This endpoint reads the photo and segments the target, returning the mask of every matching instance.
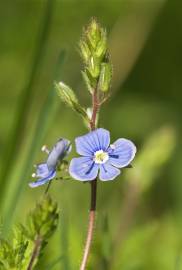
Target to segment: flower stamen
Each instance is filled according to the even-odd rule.
[[[46,152],[48,155],[50,152],[46,145],[43,145],[41,149],[42,152]]]
[[[108,153],[103,151],[104,150],[99,150],[95,152],[94,155],[94,159],[95,163],[100,164],[102,164],[106,162],[107,160],[108,162],[109,157]]]

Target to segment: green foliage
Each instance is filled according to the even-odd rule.
[[[169,215],[162,217],[159,223],[157,220],[151,220],[145,224],[141,224],[135,227],[128,236],[126,241],[124,247],[119,248],[117,255],[117,259],[111,269],[121,270],[119,269],[133,270],[137,269],[146,270],[172,270],[170,269],[180,270],[182,265],[181,256],[182,254],[180,245],[181,241],[181,237],[179,237],[181,231],[180,227],[176,226],[174,231],[174,224],[170,219]]]
[[[35,156],[39,153],[41,145],[49,127],[53,120],[55,116],[56,110],[55,110],[57,106],[56,101],[57,96],[54,89],[52,85],[48,91],[47,96],[44,103],[41,108],[39,115],[36,114],[36,125],[33,134],[30,141],[28,145],[28,150],[26,149],[24,157],[22,161],[20,174],[16,180],[13,178],[11,182],[9,182],[9,189],[7,193],[2,193],[1,195],[4,199],[3,203],[6,204],[2,206],[4,206],[3,229],[3,233],[6,233],[8,230],[12,220],[15,207],[18,203],[20,198],[20,195],[24,189],[27,184],[28,183],[24,180],[29,178],[32,169],[32,165],[35,160]],[[65,58],[65,51],[61,50],[59,54],[55,68],[54,72],[54,79],[57,79],[61,69],[63,63]],[[7,201],[7,196],[9,198]]]
[[[14,230],[12,241],[8,241],[3,239],[0,240],[0,269],[5,270],[21,270],[34,269],[45,246],[49,238],[54,232],[57,226],[59,217],[58,213],[57,204],[48,196],[46,194],[36,206],[34,210],[28,215],[27,219],[26,226],[21,224],[17,226]],[[30,262],[33,256],[34,253],[35,255],[32,261],[32,267],[30,268]]]
[[[10,170],[9,169],[9,163],[14,164],[16,160],[15,157],[16,156],[24,136],[24,132],[28,117],[29,112],[32,104],[35,91],[34,82],[36,75],[37,71],[41,68],[46,49],[47,43],[46,41],[48,36],[53,13],[54,1],[48,0],[45,3],[45,11],[42,19],[41,28],[38,40],[37,38],[36,49],[33,58],[33,62],[31,68],[31,70],[24,87],[21,92],[21,95],[18,101],[19,103],[17,114],[15,121],[14,129],[11,136],[5,153],[3,159],[4,166],[0,173],[0,185],[3,195],[4,193],[7,181],[3,181],[9,177]],[[4,201],[3,200],[3,196],[0,196],[0,202]],[[1,208],[1,203],[0,206]]]
[[[119,259],[115,262],[114,267],[114,269],[128,269],[126,270],[132,269],[132,270],[136,269],[140,269],[144,270],[143,266],[145,265],[142,254],[145,253],[147,254],[149,249],[151,253],[151,251],[149,246],[150,242],[157,232],[157,225],[159,225],[154,223],[156,222],[151,222],[150,224],[137,228],[138,229],[132,231],[132,234],[128,236],[128,240],[125,244],[124,249],[122,246],[118,251],[118,255]]]
[[[143,192],[150,187],[158,174],[162,166],[168,161],[171,156],[173,151],[176,144],[176,136],[175,132],[173,128],[168,126],[169,127],[163,127],[158,130],[151,135],[146,141],[143,146],[143,148],[139,151],[134,164],[134,168],[127,173],[127,178],[132,182],[133,180],[137,181],[137,182]]]

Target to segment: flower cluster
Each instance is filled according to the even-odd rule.
[[[84,67],[82,73],[86,86],[92,97],[92,102],[91,115],[87,112],[90,111],[80,104],[75,92],[73,89],[63,82],[55,83],[55,87],[62,102],[63,102],[75,112],[79,114],[83,119],[87,127],[92,130],[88,134],[76,138],[75,140],[77,153],[82,157],[76,157],[71,160],[69,167],[69,173],[72,178],[81,181],[90,181],[94,180],[98,177],[102,181],[107,181],[115,179],[121,172],[121,169],[129,165],[135,156],[136,148],[134,144],[129,140],[121,138],[110,144],[110,132],[102,128],[97,128],[97,120],[99,116],[99,111],[102,104],[106,101],[110,94],[109,93],[112,76],[112,66],[108,51],[106,30],[100,26],[96,19],[92,18],[89,24],[85,29],[82,37],[79,43],[79,48],[80,54],[84,63]],[[71,150],[70,142],[64,138],[58,141],[50,152],[44,147],[44,150],[49,154],[46,162],[36,166],[36,172],[32,176],[38,178],[38,180],[29,184],[32,187],[43,185],[55,177],[57,165],[64,159]]]
[[[103,128],[99,128],[83,136],[79,137],[75,139],[77,153],[81,155],[82,157],[73,158],[70,163],[69,170],[70,175],[76,180],[85,181],[90,181],[95,180],[99,173],[99,179],[103,181],[114,180],[120,173],[120,169],[128,166],[135,157],[136,149],[135,145],[129,140],[122,138],[118,139],[112,144],[110,144],[110,132]],[[70,141],[64,139],[60,139],[54,146],[50,152],[44,145],[42,150],[48,153],[48,157],[46,163],[42,163],[36,166],[36,172],[31,176],[39,178],[38,180],[29,184],[31,188],[32,187],[36,187],[45,184],[56,176],[56,169],[58,164],[68,155],[71,150],[71,146]]]

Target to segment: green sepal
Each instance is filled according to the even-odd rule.
[[[93,79],[97,79],[99,77],[100,71],[100,59],[94,56],[92,56],[89,60],[87,68],[89,72],[93,78]]]
[[[91,55],[91,52],[87,43],[83,40],[81,40],[79,44],[80,52],[80,53],[82,57],[84,62],[87,64]]]
[[[93,93],[93,89],[94,89],[92,86],[92,82],[90,82],[94,80],[91,78],[89,80],[89,75],[86,69],[85,71],[81,71],[82,76],[86,86],[88,90],[91,94]]]

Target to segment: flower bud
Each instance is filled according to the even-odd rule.
[[[101,66],[101,70],[99,80],[99,90],[104,91],[102,92],[107,92],[109,89],[111,81],[112,75],[112,68],[110,63],[102,63]]]
[[[90,93],[93,94],[93,89],[95,89],[99,86],[100,91],[106,92],[109,88],[112,75],[112,71],[111,64],[109,64],[108,54],[107,49],[107,37],[105,29],[103,29],[95,19],[92,19],[88,26],[85,30],[79,46],[80,47],[81,55],[84,61],[85,67],[83,73],[82,71],[83,78]]]
[[[75,102],[78,102],[77,98],[72,89],[62,82],[57,83],[59,84],[56,83],[56,87],[58,91],[58,93],[63,102],[67,104],[68,106],[72,107]]]
[[[101,33],[101,29],[99,25],[95,19],[92,19],[90,24],[89,25],[87,32],[87,37],[89,41],[92,48],[94,49],[96,48],[99,41],[100,41]]]
[[[87,115],[85,110],[80,104],[73,90],[68,86],[62,82],[58,82],[60,83],[55,83],[56,91],[57,89],[58,94],[63,102],[68,106],[79,114],[84,118],[87,118]]]
[[[95,54],[98,58],[103,59],[104,56],[107,50],[107,40],[106,31],[102,29],[101,30],[101,37],[97,45],[95,52]]]

